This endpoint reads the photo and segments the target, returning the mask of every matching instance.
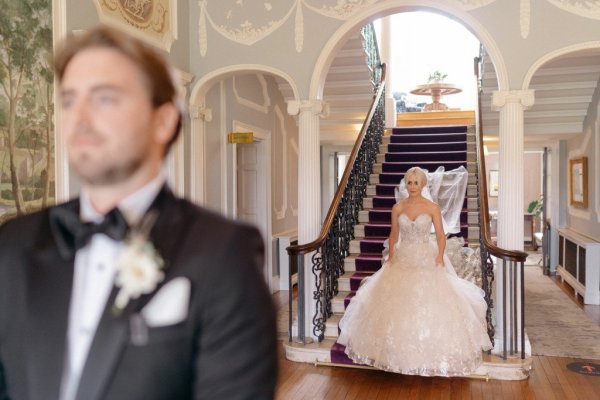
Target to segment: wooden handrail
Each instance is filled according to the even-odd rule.
[[[349,179],[351,172],[373,116],[375,112],[385,87],[386,69],[386,63],[381,63],[381,81],[377,91],[374,95],[369,111],[348,160],[341,180],[327,214],[318,238],[309,243],[295,246],[291,246],[287,248],[288,254],[291,256],[310,253],[320,248],[326,239],[335,218],[337,209],[341,201]]]
[[[490,254],[498,258],[508,261],[524,262],[527,257],[527,253],[517,250],[508,250],[500,248],[493,244],[489,230],[490,223],[489,216],[487,177],[485,165],[485,158],[483,142],[482,116],[481,93],[478,93],[478,120],[476,132],[477,151],[478,153],[477,159],[480,203],[480,229],[482,229],[482,233],[481,237],[482,243],[486,248]],[[478,80],[479,78],[479,70],[476,66],[475,71]]]

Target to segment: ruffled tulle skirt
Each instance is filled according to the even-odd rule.
[[[435,267],[437,248],[434,242],[422,243],[400,244],[394,254],[394,259],[385,263],[383,267],[363,284],[349,305],[340,323],[341,331],[338,342],[346,346],[346,354],[355,362],[398,373],[431,376],[463,376],[472,373],[482,363],[482,351],[492,348],[487,332],[485,319],[486,307],[483,290],[469,282],[458,278],[445,256],[446,268]]]

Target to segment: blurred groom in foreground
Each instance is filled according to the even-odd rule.
[[[163,161],[180,128],[182,113],[171,68],[155,50],[135,39],[103,26],[68,40],[56,55],[55,66],[60,85],[61,133],[65,139],[70,165],[83,182],[80,198],[12,221],[0,227],[0,400],[98,400],[273,399],[277,369],[275,314],[271,298],[262,277],[263,242],[256,228],[230,221],[174,196],[165,183]]]

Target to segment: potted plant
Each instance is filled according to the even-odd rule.
[[[541,214],[543,206],[543,195],[537,200],[535,200],[529,203],[527,210],[528,213],[533,214],[537,217]]]
[[[447,74],[444,74],[438,70],[436,70],[428,76],[428,83],[438,83],[443,82],[443,81],[447,76]]]

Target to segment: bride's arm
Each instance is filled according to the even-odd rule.
[[[446,243],[446,239],[444,231],[443,226],[442,218],[440,208],[437,204],[433,204],[433,222],[435,230],[437,243],[438,247],[438,255],[436,258],[436,265],[443,267],[444,265],[443,257],[445,249]]]
[[[389,249],[389,253],[388,260],[393,260],[393,255],[398,238],[399,233],[398,230],[398,218],[401,206],[397,203],[392,207],[391,225],[391,229],[389,238],[388,243]]]

